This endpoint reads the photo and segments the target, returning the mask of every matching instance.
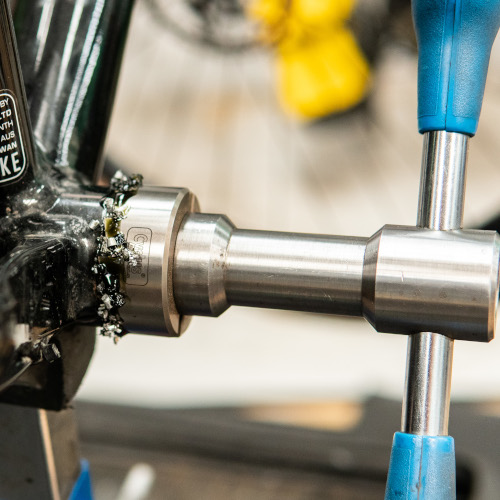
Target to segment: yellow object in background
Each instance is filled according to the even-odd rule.
[[[277,40],[278,92],[285,108],[298,117],[309,119],[314,119],[348,110],[361,102],[367,93],[370,82],[370,68],[358,45],[354,35],[347,25],[355,5],[355,0],[255,0],[250,8],[250,15],[263,25],[263,40],[268,41]]]

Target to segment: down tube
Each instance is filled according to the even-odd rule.
[[[14,4],[14,20],[22,69],[34,135],[41,167],[52,166],[77,170],[95,182],[100,174],[102,154],[116,89],[117,82],[134,0],[17,0]]]

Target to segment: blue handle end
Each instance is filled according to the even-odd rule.
[[[90,471],[88,462],[86,460],[82,460],[80,474],[77,480],[69,497],[69,500],[93,500],[93,497],[91,484]]]
[[[385,500],[456,500],[456,473],[454,439],[447,436],[423,436],[401,433],[396,433],[394,437],[389,470],[385,496]]]
[[[419,49],[418,104],[419,129],[421,133],[437,130],[463,133],[472,136],[476,133],[481,109],[492,46],[500,26],[500,0],[412,0],[412,8]]]

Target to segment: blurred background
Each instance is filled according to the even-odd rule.
[[[238,227],[299,232],[370,236],[385,224],[415,224],[422,140],[417,130],[417,64],[409,1],[369,0],[328,2],[259,0],[243,5],[235,0],[138,0],[127,45],[107,147],[108,167],[116,166],[128,173],[142,173],[146,184],[187,187],[197,195],[203,211],[226,214]],[[407,338],[376,333],[365,321],[302,313],[233,308],[217,319],[196,318],[180,340],[128,335],[115,344],[108,338],[99,337],[96,353],[78,396],[78,403],[109,403],[146,408],[175,409],[253,406],[255,419],[338,429],[358,421],[358,404],[373,396],[393,399],[397,408],[403,394]],[[479,132],[471,144],[467,189],[465,219],[467,227],[480,227],[500,212],[500,145],[497,122],[500,105],[500,46],[494,48]],[[500,345],[497,339],[488,345],[456,342],[452,394],[455,401],[492,401],[500,398]],[[274,404],[306,404],[305,411],[272,411]],[[327,412],[328,402],[342,404],[343,412]],[[229,495],[212,498],[247,498]],[[289,495],[268,498],[293,498]]]
[[[215,42],[181,15],[191,12],[187,1],[144,0],[137,2],[126,50],[108,143],[108,156],[125,171],[142,173],[147,184],[187,187],[196,194],[204,212],[227,214],[237,227],[315,233],[370,236],[386,223],[415,224],[422,141],[416,126],[416,57],[408,2],[359,1],[351,14],[348,9],[337,13],[344,15],[367,67],[366,87],[361,96],[348,100],[354,77],[345,77],[347,88],[332,84],[348,103],[345,109],[329,112],[335,105],[320,96],[300,114],[300,96],[285,96],[281,46],[290,40],[258,44],[252,21],[246,20],[235,35],[214,27],[221,39]],[[406,338],[376,333],[364,320],[279,311],[233,308],[218,318],[194,318],[188,332],[178,340],[128,335],[115,346],[108,338],[100,338],[94,359],[78,398],[122,402],[136,405],[185,406],[329,398],[359,399],[375,393],[401,399],[406,352]],[[476,228],[494,216],[500,208],[500,177],[497,117],[500,104],[500,50],[494,49],[479,133],[471,144],[465,215],[466,225]],[[500,395],[500,345],[495,341],[488,345],[457,342],[452,390],[455,398],[481,398]],[[323,75],[342,70],[342,65],[322,68],[307,56],[304,71]],[[318,114],[314,119],[304,115],[312,109]],[[333,13],[342,2],[331,1]],[[350,52],[344,65],[353,59]],[[301,66],[300,53],[295,64]]]

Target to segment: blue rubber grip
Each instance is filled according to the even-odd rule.
[[[456,500],[456,471],[454,442],[453,438],[446,436],[420,436],[402,433],[396,433],[394,437],[386,489],[385,500]]]
[[[86,460],[82,460],[80,474],[76,482],[70,495],[68,500],[93,500],[94,496],[93,498],[91,483],[89,465]]]
[[[472,136],[476,133],[480,114],[492,46],[500,25],[500,0],[412,0],[413,15],[419,50],[418,101],[419,129],[421,133],[439,130],[458,132]]]

